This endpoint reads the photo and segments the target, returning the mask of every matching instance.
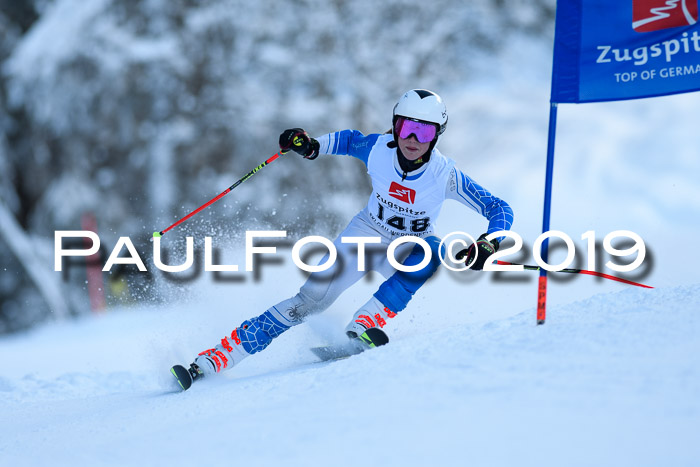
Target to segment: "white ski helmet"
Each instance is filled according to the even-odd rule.
[[[439,95],[431,91],[423,89],[415,89],[407,92],[401,97],[394,107],[393,112],[392,128],[395,126],[397,117],[401,116],[413,119],[434,123],[438,125],[437,137],[445,131],[448,118],[446,107],[444,103]]]

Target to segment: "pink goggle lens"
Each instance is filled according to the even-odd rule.
[[[404,117],[399,117],[397,120],[395,129],[398,135],[402,139],[407,139],[412,133],[420,143],[427,143],[433,141],[436,135],[437,131],[435,124],[416,121],[408,119]]]

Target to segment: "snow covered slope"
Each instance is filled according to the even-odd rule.
[[[212,312],[207,325],[201,321],[204,310],[185,303],[178,308],[127,310],[74,323],[53,324],[0,341],[3,370],[0,380],[0,465],[449,465],[688,466],[700,464],[697,436],[700,425],[700,285],[650,290],[629,289],[551,308],[546,326],[534,326],[534,310],[483,323],[462,314],[447,325],[404,326],[416,317],[399,315],[390,331],[393,339],[389,345],[343,361],[316,364],[307,346],[325,342],[323,330],[332,327],[321,318],[281,335],[266,352],[253,356],[228,374],[203,381],[186,392],[175,392],[166,369],[170,363],[190,361],[193,353],[215,342],[238,318],[238,311]],[[415,314],[427,314],[445,302],[419,305]]]
[[[551,228],[564,231],[577,242],[577,259],[585,259],[580,234],[595,229],[598,239],[617,229],[632,230],[644,238],[650,253],[648,274],[636,279],[661,288],[642,290],[578,275],[559,283],[551,273],[547,325],[535,327],[535,274],[517,273],[514,280],[496,282],[481,273],[448,274],[443,268],[389,327],[391,345],[344,361],[318,365],[307,348],[338,338],[347,319],[377,288],[377,278],[357,284],[328,313],[282,335],[264,352],[252,357],[228,374],[202,382],[186,393],[175,393],[168,369],[174,363],[189,363],[197,352],[210,347],[239,323],[296,292],[303,279],[292,266],[268,266],[261,279],[212,285],[208,283],[164,284],[160,296],[174,295],[174,304],[138,306],[72,322],[55,323],[0,339],[0,466],[49,465],[251,465],[685,466],[700,466],[700,317],[700,287],[695,266],[700,255],[700,202],[697,115],[700,93],[640,101],[560,107]],[[450,127],[439,147],[465,171],[512,205],[516,214],[514,227],[529,248],[540,233],[551,53],[540,41],[522,38],[493,58],[467,57],[476,79],[438,88],[450,108]],[[366,127],[385,127],[396,94],[343,67],[320,64],[343,75],[332,86],[359,81],[359,92],[322,106],[311,103],[311,115],[334,130],[354,121],[347,109],[368,101]],[[296,206],[292,199],[269,194],[281,175],[265,175],[235,194],[232,203],[255,197],[272,217]],[[446,204],[438,225],[441,236],[458,229],[481,234],[486,222],[457,203]],[[306,93],[298,93],[304,105],[289,102],[285,120],[258,124],[273,105],[260,105],[251,120],[268,139],[283,123],[292,126],[308,123]],[[233,207],[223,213],[228,231],[214,241],[225,253],[222,264],[239,252],[221,242],[241,233]],[[367,198],[341,194],[328,201],[349,219]],[[300,169],[313,180],[326,170],[292,158],[276,174]],[[47,212],[69,222],[53,202],[74,206],[86,197],[47,196]],[[178,218],[208,199],[207,193],[187,192],[187,204],[176,203]],[[165,222],[124,210],[148,235]],[[218,191],[242,175],[227,168],[211,186]],[[432,78],[397,82],[399,90],[437,85]],[[277,95],[261,87],[257,92],[237,95],[274,103]],[[374,53],[378,38],[371,37],[368,62],[381,63]],[[340,159],[333,170],[346,171],[352,161]],[[295,241],[305,232],[287,227]],[[185,229],[167,241],[184,241]],[[313,199],[300,185],[297,196]],[[124,202],[110,190],[109,201]],[[52,238],[54,228],[41,224]],[[238,101],[226,111],[245,106]]]

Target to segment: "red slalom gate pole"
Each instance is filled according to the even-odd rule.
[[[573,273],[578,274],[590,275],[616,281],[630,285],[646,288],[654,288],[654,287],[607,274],[595,271],[586,270],[569,268],[566,268],[555,272]],[[539,271],[543,269],[539,266],[529,265],[500,261],[496,261],[496,264],[503,265],[509,265],[522,266],[526,270]],[[546,276],[540,276],[540,284],[544,278],[546,282]],[[539,287],[542,287],[541,283]]]
[[[216,202],[238,186],[250,178],[260,170],[277,159],[289,151],[280,151],[272,156],[256,167],[243,177],[217,196],[198,208],[188,214],[168,227],[161,231],[153,232],[153,237],[160,237],[164,234],[178,225],[184,222],[204,209]]]
[[[557,113],[557,103],[550,101],[550,110],[548,130],[548,137],[544,196],[542,233],[549,232],[552,194],[553,169],[555,148]],[[546,314],[547,280],[547,270],[541,269],[539,274],[537,302],[537,324],[542,326],[545,322]],[[548,258],[548,248],[549,240],[548,238],[543,241],[541,247],[540,256],[546,264]]]
[[[103,274],[100,264],[100,256],[98,252],[90,256],[86,260],[86,270],[88,294],[90,301],[92,311],[97,313],[103,311],[106,307],[106,303]],[[97,222],[93,213],[84,213],[82,217],[82,229],[88,231],[98,233],[97,226]],[[86,243],[90,243],[86,248],[92,245],[86,237]]]

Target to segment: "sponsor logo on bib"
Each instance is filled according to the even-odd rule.
[[[414,204],[415,201],[416,191],[410,188],[405,187],[393,181],[390,186],[389,193],[390,196],[409,204]]]

